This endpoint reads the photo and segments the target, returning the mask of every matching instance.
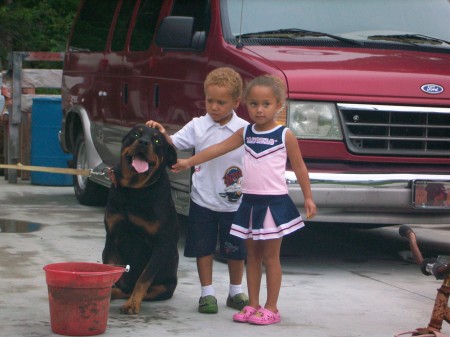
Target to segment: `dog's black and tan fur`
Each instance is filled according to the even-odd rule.
[[[130,271],[124,274],[115,285],[112,292],[112,298],[128,298],[126,302],[121,308],[121,312],[125,314],[135,314],[139,313],[142,300],[162,300],[171,298],[177,285],[177,272],[179,259],[177,246],[178,238],[178,228],[176,211],[171,196],[170,184],[166,168],[176,163],[176,154],[175,150],[158,130],[141,125],[137,125],[123,138],[120,164],[114,168],[110,192],[105,214],[106,241],[103,253],[103,264],[130,265]],[[142,173],[138,173],[132,165],[133,160],[145,160],[148,164],[148,168]]]

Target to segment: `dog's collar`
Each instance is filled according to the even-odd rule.
[[[151,186],[158,182],[161,176],[162,172],[158,172],[160,173],[155,177],[156,176],[152,176],[152,178],[150,180],[149,185],[146,186]],[[152,180],[154,177],[155,179],[152,182]]]

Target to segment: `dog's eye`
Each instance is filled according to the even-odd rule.
[[[153,137],[152,140],[153,144],[158,145],[161,143],[160,139],[156,137]]]
[[[132,135],[133,138],[139,138],[141,136],[141,132],[137,130],[133,132]]]

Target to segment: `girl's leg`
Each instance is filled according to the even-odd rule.
[[[261,283],[262,271],[262,254],[260,242],[252,240],[251,238],[246,240],[247,256],[247,260],[246,273],[249,301],[248,305],[254,308],[259,308],[259,296]]]
[[[262,261],[265,267],[266,272],[267,294],[267,300],[264,306],[267,309],[275,313],[278,311],[277,307],[277,303],[279,295],[281,285],[282,273],[280,259],[280,253],[282,238],[276,239],[264,240],[260,242],[262,247],[261,251],[262,257]]]

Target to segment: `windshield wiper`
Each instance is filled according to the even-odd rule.
[[[270,37],[293,38],[299,36],[312,36],[321,37],[325,36],[348,44],[357,45],[363,45],[363,42],[327,33],[308,30],[297,28],[290,28],[288,29],[269,30],[258,32],[248,33],[236,36],[237,39],[244,38],[257,38]]]
[[[450,42],[445,40],[425,35],[421,34],[394,34],[390,35],[376,35],[368,36],[368,39],[379,40],[385,40],[401,42],[417,45],[421,43],[441,44],[445,44],[450,45]]]

